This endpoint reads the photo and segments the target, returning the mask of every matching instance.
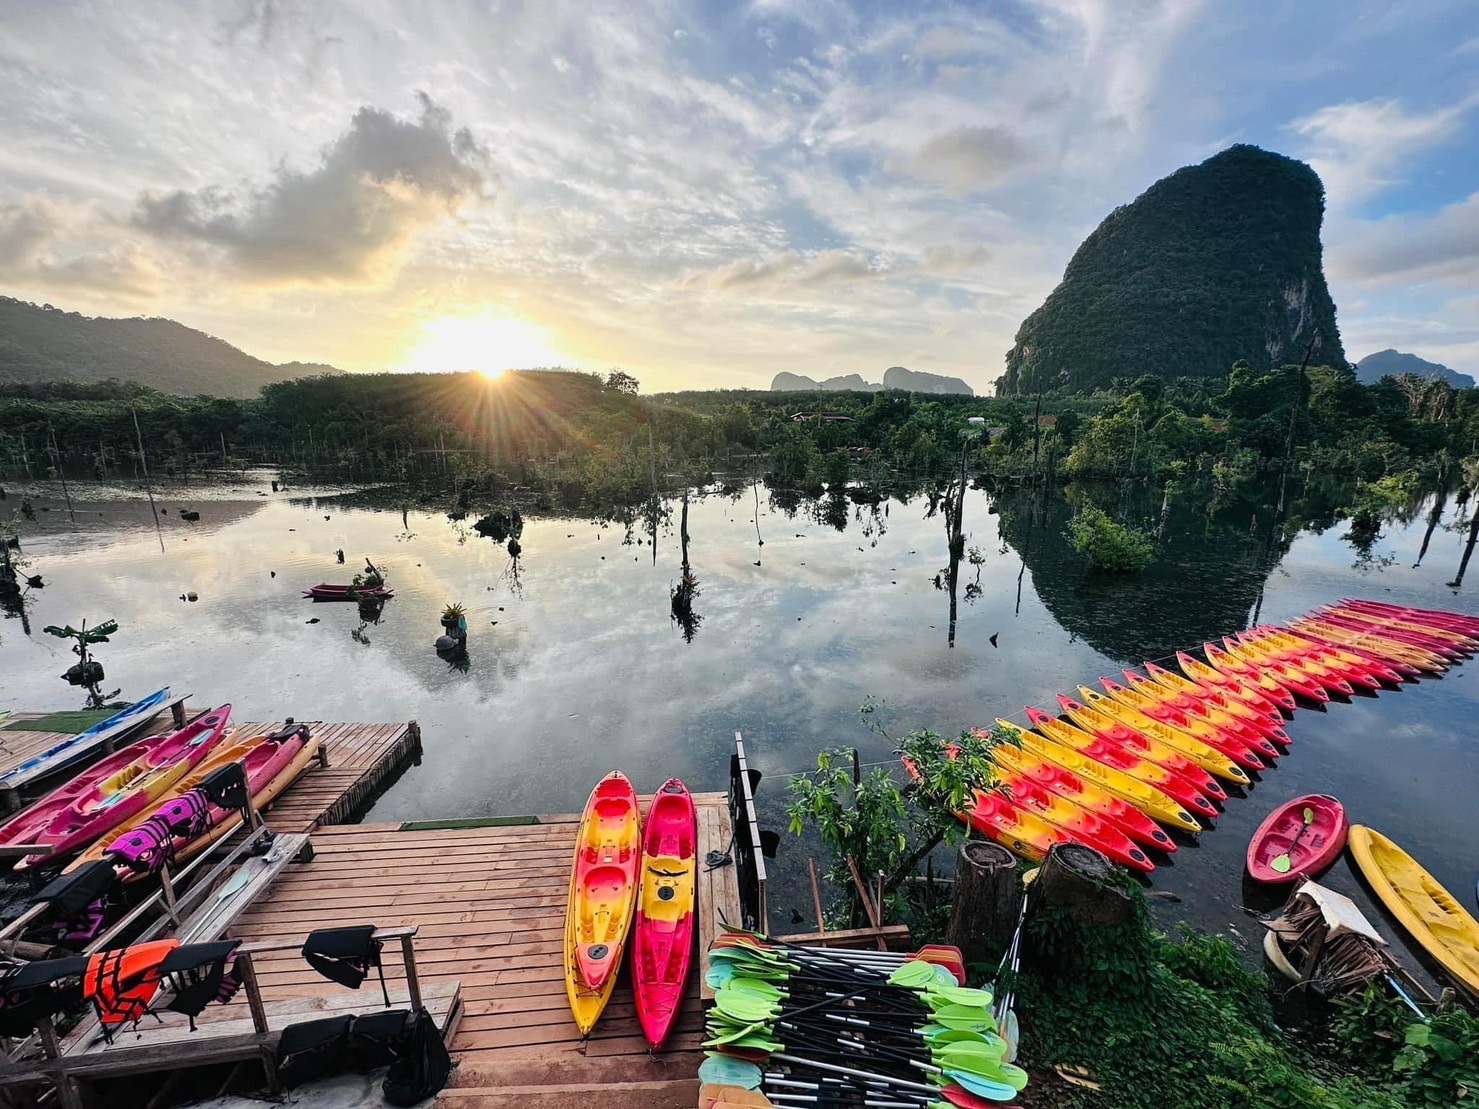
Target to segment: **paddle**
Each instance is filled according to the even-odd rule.
[[[1288,873],[1292,865],[1291,852],[1298,844],[1307,829],[1313,825],[1315,818],[1315,811],[1307,805],[1302,812],[1303,822],[1294,839],[1284,853],[1277,856],[1270,862],[1270,867],[1276,872],[1282,874]]]

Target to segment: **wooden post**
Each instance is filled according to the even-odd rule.
[[[401,936],[401,944],[404,964],[407,975],[409,1001],[413,1013],[423,1007],[422,999],[416,962],[414,953],[413,938],[411,934]]]
[[[177,908],[174,888],[168,865],[160,869],[160,882],[162,899],[164,903],[166,914],[177,928],[181,923]]]
[[[177,729],[185,727],[187,723],[186,711],[183,698],[171,706],[173,721]]]
[[[255,1031],[259,1034],[264,1034],[269,1030],[264,1006],[255,972],[251,955],[246,953],[236,955],[235,966],[242,980],[243,988],[247,996]]]
[[[818,932],[826,932],[823,910],[819,890],[817,871],[814,859],[809,857],[808,862],[811,887]]]
[[[952,911],[944,942],[960,948],[967,963],[988,962],[1007,947],[1017,918],[1020,903],[1015,858],[1005,847],[987,840],[970,840],[961,845],[956,864]]]

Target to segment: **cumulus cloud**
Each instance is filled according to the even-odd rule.
[[[1462,201],[1445,207],[1432,214],[1402,214],[1379,220],[1347,223],[1338,246],[1333,245],[1330,251],[1332,273],[1339,278],[1376,283],[1438,280],[1472,287],[1479,286],[1479,192]]]
[[[908,162],[916,176],[942,185],[959,195],[972,193],[994,184],[1028,160],[1030,154],[1026,146],[1004,127],[961,125],[937,135],[924,144]]]
[[[414,122],[373,107],[359,108],[346,131],[323,151],[319,165],[307,172],[280,166],[270,183],[245,195],[218,188],[145,194],[138,202],[133,225],[163,239],[202,243],[219,250],[236,269],[266,283],[372,283],[393,271],[418,233],[490,194],[496,181],[488,153],[466,128],[452,130],[450,113],[419,93],[421,113]]]
[[[865,280],[880,275],[883,271],[872,266],[867,257],[855,252],[840,250],[827,250],[808,254],[794,251],[783,252],[760,260],[742,259],[711,269],[687,275],[681,283],[684,287],[722,293],[780,297],[795,293]]]
[[[1479,100],[1479,96],[1471,96],[1455,104],[1424,113],[1410,112],[1395,98],[1381,98],[1330,105],[1291,123],[1291,128],[1309,141],[1308,159],[1324,181],[1333,203],[1355,205],[1397,182],[1400,169],[1412,154],[1445,142],[1457,132],[1464,114]]]

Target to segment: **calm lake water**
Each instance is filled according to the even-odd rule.
[[[505,550],[438,512],[378,510],[339,490],[266,494],[268,475],[245,474],[207,489],[165,493],[160,543],[147,502],[114,489],[74,486],[75,529],[56,489],[31,487],[39,513],[25,547],[48,586],[32,596],[29,636],[16,618],[0,621],[0,709],[79,708],[83,697],[58,679],[73,657],[42,626],[117,618],[122,630],[97,652],[113,688],[132,698],[167,683],[201,706],[231,701],[237,719],[420,720],[426,756],[376,803],[371,821],[578,811],[595,780],[619,766],[645,791],[676,774],[695,789],[723,790],[734,730],[741,730],[767,780],[760,793],[763,823],[784,830],[784,775],[810,767],[820,747],[857,746],[866,764],[890,761],[889,744],[863,727],[857,710],[866,697],[882,703],[877,717],[893,735],[926,727],[950,734],[1040,705],[1104,674],[1246,626],[1254,613],[1275,622],[1348,594],[1475,612],[1472,594],[1449,589],[1465,540],[1452,504],[1439,513],[1422,566],[1414,568],[1433,504],[1387,526],[1361,567],[1342,524],[1279,538],[1244,504],[1212,513],[1177,503],[1152,568],[1128,581],[1092,577],[1062,538],[1070,504],[1055,492],[1046,508],[974,490],[966,498],[967,543],[983,561],[961,566],[955,646],[948,644],[950,596],[935,584],[949,557],[945,526],[923,497],[858,506],[840,498],[788,512],[765,492],[707,496],[691,504],[689,530],[701,621],[690,643],[670,617],[669,594],[681,574],[676,509],[652,546],[641,533],[587,520],[528,519],[517,571]],[[1291,752],[1197,844],[1188,844],[1153,876],[1153,885],[1183,898],[1156,911],[1257,942],[1261,931],[1244,913],[1282,900],[1243,885],[1242,856],[1253,828],[1278,802],[1315,789],[1341,796],[1355,820],[1373,825],[1403,845],[1468,903],[1479,866],[1472,829],[1479,768],[1477,661],[1432,681],[1294,716]],[[362,624],[353,605],[312,605],[299,591],[319,581],[347,581],[366,554],[385,570],[397,594],[378,623]],[[783,840],[772,921],[782,927],[794,906],[810,918],[803,845]],[[468,607],[470,667],[462,673],[432,652],[441,606],[455,600]],[[1326,880],[1371,906],[1345,861]],[[198,524],[178,519],[181,506],[200,510]]]

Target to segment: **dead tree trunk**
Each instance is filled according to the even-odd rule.
[[[1116,866],[1096,850],[1078,844],[1060,843],[1051,848],[1036,880],[1034,893],[1035,911],[1058,908],[1070,923],[1082,929],[1127,924],[1131,918],[1133,906],[1130,894],[1111,882],[1117,872]]]
[[[967,963],[990,961],[1008,946],[1019,911],[1020,897],[1014,856],[1003,846],[985,840],[971,840],[961,845],[956,865],[952,914],[944,942],[960,948]]]

